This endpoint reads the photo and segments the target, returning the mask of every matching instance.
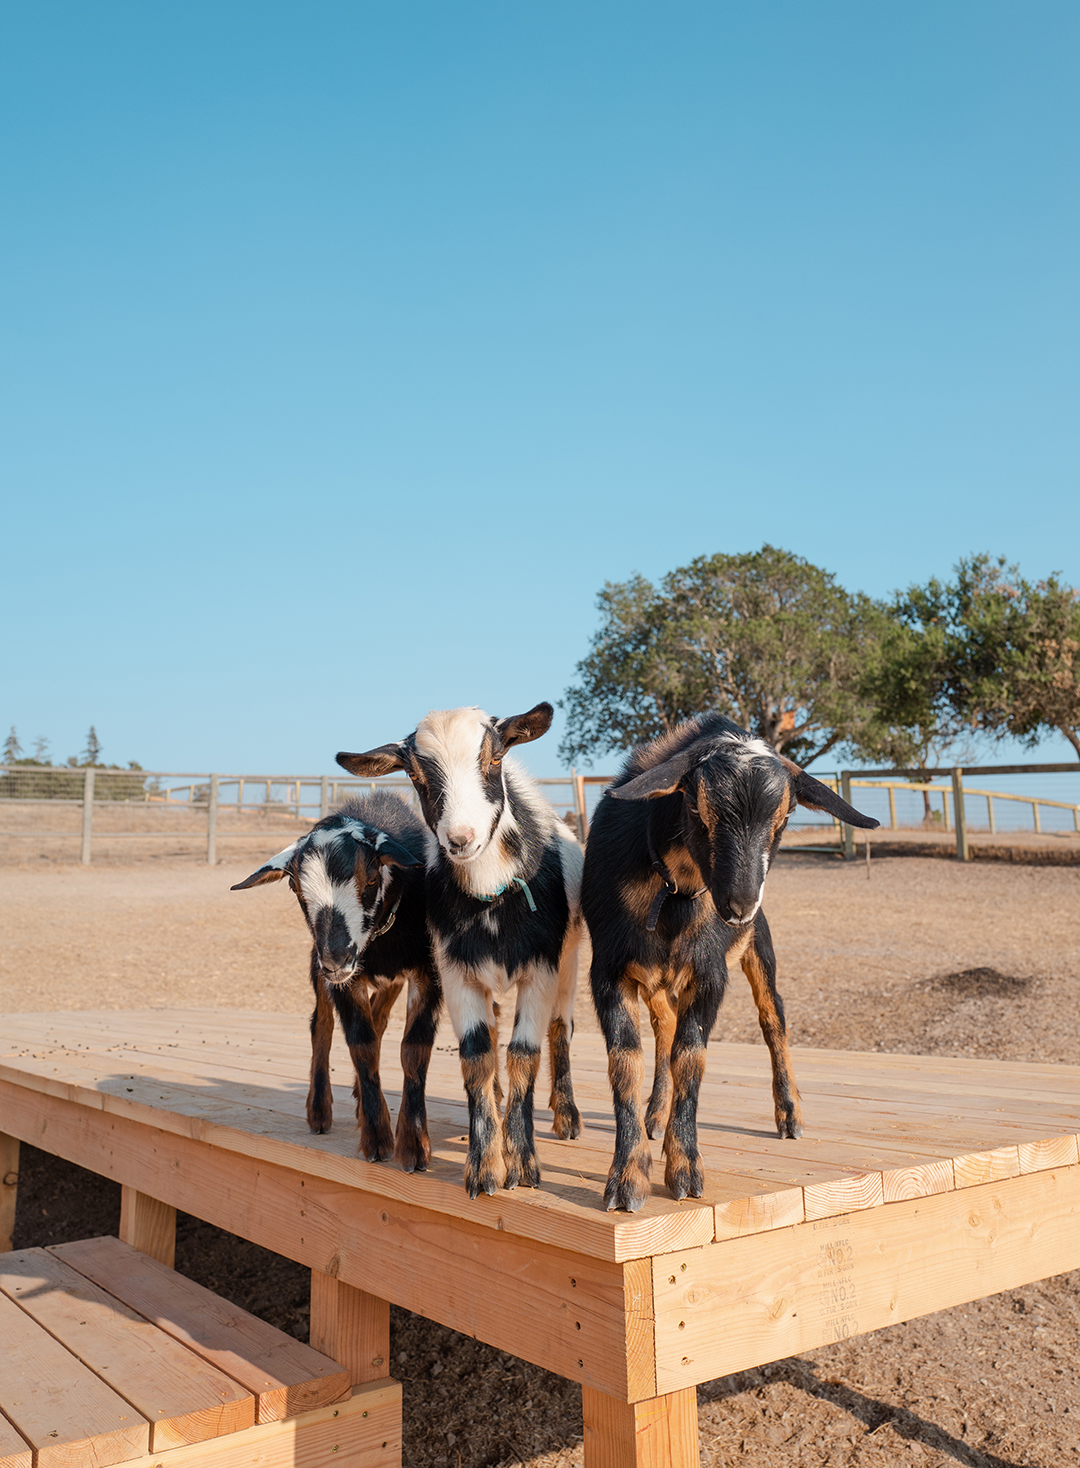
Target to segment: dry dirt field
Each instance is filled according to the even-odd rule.
[[[794,853],[782,856],[770,877],[767,903],[795,1045],[1075,1063],[1080,1057],[1080,868],[949,862],[916,857],[874,857],[871,867]],[[1080,1331],[1080,1276],[1078,1272],[706,1385],[699,1392],[703,1462],[713,1468],[745,1462],[769,1468],[821,1465],[961,1464],[979,1468],[1051,1468],[1080,1461],[1080,1383],[1074,1370]],[[87,869],[40,857],[0,867],[0,1012],[187,1004],[307,1012],[305,933],[291,895],[279,886],[232,894],[228,889],[266,855],[256,847],[251,859],[210,867],[153,853],[135,863],[118,858]],[[398,1310],[394,1312],[393,1370],[406,1386],[406,1461],[410,1468],[471,1468],[526,1463],[545,1468],[582,1462],[580,1398],[574,1385]],[[306,1334],[306,1272],[186,1217],[178,1230],[178,1268],[299,1335]],[[119,1202],[114,1187],[26,1148],[15,1241],[21,1247],[116,1230]],[[756,1020],[745,983],[736,974],[716,1033],[740,1041],[756,1037]],[[586,984],[579,997],[579,1024],[593,1026]]]

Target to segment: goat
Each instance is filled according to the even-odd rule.
[[[697,1145],[697,1105],[706,1047],[725,990],[729,962],[739,961],[750,983],[771,1061],[776,1126],[781,1137],[798,1138],[802,1129],[800,1100],[792,1069],[770,933],[761,905],[765,879],[795,804],[826,811],[852,825],[873,829],[879,823],[858,813],[824,785],[723,716],[706,713],[633,752],[600,801],[592,823],[584,863],[582,906],[594,950],[590,986],[608,1051],[616,1124],[616,1147],[604,1194],[606,1208],[637,1211],[648,1196],[650,1161],[640,1099],[643,1065],[638,1018],[638,996],[646,998],[657,1039],[658,1060],[648,1114],[650,1136],[664,1123],[665,1183],[674,1198],[701,1197],[705,1179]]]
[[[311,1022],[312,1056],[307,1108],[308,1125],[315,1134],[330,1131],[332,1116],[329,1058],[336,1010],[353,1060],[361,1155],[371,1162],[394,1156],[406,1172],[426,1169],[430,1156],[424,1090],[442,997],[426,926],[425,891],[426,829],[399,798],[385,791],[362,798],[352,798],[231,890],[242,890],[287,877],[312,934],[310,977],[316,1000]],[[380,1046],[394,1001],[408,983],[407,1022],[401,1046],[403,1089],[395,1137],[379,1079]]]
[[[511,747],[539,738],[550,727],[553,706],[543,702],[522,715],[497,720],[476,707],[430,712],[406,739],[362,754],[338,753],[338,763],[351,772],[368,778],[402,769],[413,782],[425,818],[438,843],[428,861],[428,919],[436,961],[458,1043],[470,1118],[465,1184],[471,1197],[541,1181],[533,1134],[533,1096],[544,1029],[549,1033],[552,1075],[551,1105],[558,1137],[577,1137],[581,1118],[574,1101],[569,1062],[581,922],[579,901],[582,850],[530,779],[505,755]],[[501,1129],[497,1104],[497,1051],[494,1035],[494,1000],[516,983],[516,1013],[507,1056],[508,1096]]]

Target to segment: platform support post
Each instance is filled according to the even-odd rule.
[[[311,1270],[310,1345],[348,1369],[354,1385],[383,1379],[390,1375],[389,1302],[340,1281],[316,1269]]]
[[[119,1239],[171,1268],[175,1267],[176,1208],[124,1184],[121,1190],[121,1209]]]
[[[0,1132],[0,1253],[12,1250],[16,1208],[20,1143],[18,1138]]]
[[[636,1403],[627,1403],[584,1385],[582,1389],[585,1468],[698,1468],[699,1448],[696,1387],[691,1387]]]

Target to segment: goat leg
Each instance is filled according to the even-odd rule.
[[[776,987],[776,963],[769,927],[763,914],[759,911],[755,918],[753,938],[742,954],[741,964],[750,983],[758,1014],[760,1026],[771,1057],[775,1122],[780,1138],[796,1139],[801,1135],[803,1127],[800,1098],[794,1077],[787,1037],[783,1005]]]
[[[438,982],[433,972],[423,971],[412,975],[409,994],[409,1010],[401,1048],[403,1087],[396,1132],[394,1156],[405,1172],[426,1171],[431,1154],[426,1115],[426,1079],[436,1030],[440,998]]]
[[[459,1048],[463,1078],[469,1105],[469,1151],[465,1169],[465,1185],[470,1197],[475,1199],[482,1192],[492,1196],[503,1184],[507,1176],[502,1147],[501,1125],[495,1098],[496,1058],[487,1024],[474,1024],[460,1037]]]
[[[343,1027],[356,1074],[353,1088],[360,1134],[359,1152],[367,1161],[384,1161],[393,1154],[393,1136],[388,1109],[382,1091],[379,1073],[381,1031],[374,1022],[366,982],[361,980],[357,987],[361,991],[359,996],[348,986],[335,986],[333,997]],[[388,1012],[385,991],[376,1001],[376,1014],[384,1029]]]
[[[592,986],[601,1025],[608,1051],[608,1071],[613,1097],[616,1126],[615,1152],[605,1187],[604,1204],[608,1210],[639,1211],[650,1194],[651,1154],[645,1132],[640,1096],[644,1070],[637,1013],[637,988],[628,980],[612,983],[598,977],[594,969]]]
[[[575,1103],[571,1076],[569,1046],[574,1030],[574,1012],[578,975],[578,953],[582,928],[580,918],[573,918],[563,942],[557,977],[557,998],[548,1029],[549,1059],[551,1074],[551,1089],[548,1104],[553,1113],[553,1130],[560,1139],[578,1138],[581,1130],[581,1115]]]
[[[329,1061],[334,1025],[334,1009],[322,978],[317,947],[313,945],[310,974],[315,997],[315,1007],[312,1013],[310,1025],[312,1049],[309,1088],[306,1105],[307,1122],[311,1131],[317,1134],[324,1134],[330,1131],[332,1123],[332,1091],[330,1081]]]
[[[655,1045],[654,1080],[645,1116],[645,1126],[649,1138],[656,1138],[664,1133],[669,1118],[672,1100],[671,1053],[677,1018],[676,1005],[668,989],[662,987],[653,991],[646,999]]]
[[[664,1140],[665,1183],[674,1198],[701,1197],[704,1190],[704,1171],[699,1152],[697,1134],[697,1110],[700,1085],[704,1072],[707,1041],[717,1015],[724,985],[695,979],[692,995],[683,994],[671,1049],[672,1105]]]
[[[533,1111],[534,1089],[540,1062],[540,1048],[512,1039],[507,1051],[508,1092],[503,1127],[503,1154],[506,1167],[504,1185],[508,1190],[517,1186],[538,1187],[540,1180],[540,1169],[534,1142]]]

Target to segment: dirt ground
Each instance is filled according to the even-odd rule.
[[[949,862],[921,857],[872,857],[870,869],[820,856],[784,854],[770,876],[766,900],[795,1045],[1075,1063],[1080,1055],[1080,868]],[[1049,1468],[1080,1461],[1080,1383],[1074,1370],[1080,1327],[1080,1271],[705,1385],[698,1390],[703,1462],[713,1468],[747,1462],[767,1468],[912,1462],[980,1468]],[[269,852],[213,868],[162,854],[132,863],[119,858],[85,869],[58,860],[17,860],[0,868],[0,1012],[195,1004],[307,1012],[305,932],[291,895],[280,886],[233,894],[228,890]],[[393,1313],[393,1368],[406,1390],[405,1456],[409,1468],[484,1468],[519,1463],[548,1468],[582,1461],[580,1395],[575,1385],[396,1309]],[[182,1271],[303,1338],[307,1329],[307,1271],[192,1219],[180,1219],[177,1264]],[[113,1186],[27,1147],[21,1171],[16,1243],[20,1248],[116,1230],[120,1200]],[[747,986],[736,974],[716,1034],[737,1041],[758,1037]],[[578,1003],[579,1024],[594,1026],[585,984]]]

